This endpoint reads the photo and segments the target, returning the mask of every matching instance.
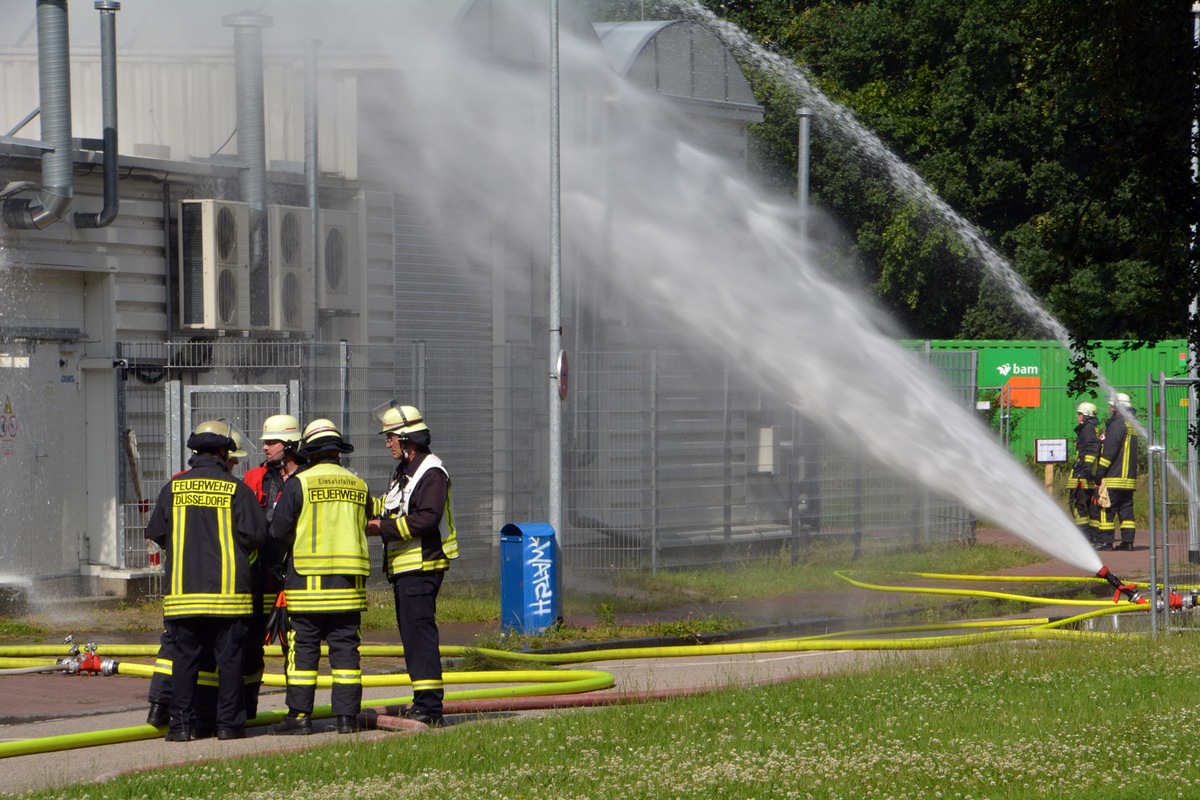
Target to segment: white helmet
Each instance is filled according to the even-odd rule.
[[[305,429],[299,454],[307,456],[324,451],[336,451],[342,453],[352,453],[354,449],[353,445],[344,441],[341,433],[334,423],[328,419],[323,418],[312,421]]]
[[[1096,405],[1090,402],[1081,402],[1077,407],[1077,413],[1086,417],[1096,417],[1098,413]]]
[[[414,406],[401,406],[393,400],[373,409],[372,414],[381,426],[381,434],[393,433],[402,439],[406,439],[410,434],[429,430],[423,419],[420,411]]]
[[[187,447],[193,451],[202,452],[210,452],[220,450],[230,451],[236,449],[236,444],[232,438],[233,425],[228,419],[205,420],[198,424],[188,438]]]
[[[296,417],[286,414],[279,414],[268,417],[264,422],[260,441],[277,441],[294,444],[300,443],[302,437],[300,423]]]
[[[1131,408],[1132,406],[1132,402],[1129,395],[1124,393],[1117,393],[1109,400],[1109,405],[1114,407]]]
[[[246,449],[246,439],[236,426],[231,427],[230,435],[234,442],[234,448],[229,451],[228,458],[241,459],[248,456],[248,452]]]

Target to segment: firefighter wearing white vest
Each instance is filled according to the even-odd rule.
[[[290,555],[284,589],[290,623],[286,669],[288,715],[268,729],[272,735],[311,734],[321,641],[326,641],[332,681],[331,703],[338,733],[355,733],[362,699],[362,679],[359,647],[361,614],[367,608],[365,584],[370,568],[365,528],[371,502],[366,483],[340,464],[340,454],[355,450],[329,419],[318,419],[306,426],[298,453],[308,462],[285,483],[272,519],[269,535]]]
[[[413,702],[402,716],[436,728],[443,725],[444,692],[436,611],[437,596],[451,561],[459,556],[451,504],[451,480],[440,458],[430,451],[431,434],[418,408],[390,402],[373,410],[388,449],[398,463],[385,496],[374,498],[374,518],[368,524],[368,535],[381,537],[384,547],[384,571],[393,587],[397,622],[413,691]]]

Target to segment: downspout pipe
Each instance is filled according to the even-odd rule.
[[[320,329],[320,309],[318,283],[323,277],[319,268],[324,256],[320,253],[319,163],[318,70],[318,52],[322,41],[315,39],[305,40],[304,172],[307,202],[311,221],[310,230],[312,284],[312,329],[315,340]]]
[[[270,279],[267,248],[267,171],[265,133],[265,105],[263,71],[263,29],[273,24],[272,18],[251,12],[243,12],[223,17],[223,24],[234,29],[237,141],[240,170],[241,199],[249,206],[249,320],[251,328],[270,326]]]
[[[237,145],[242,174],[241,185],[241,197],[260,218],[265,214],[267,193],[262,29],[272,26],[273,18],[249,12],[224,16],[223,24],[234,29],[235,45]]]
[[[42,157],[42,186],[37,200],[11,198],[4,202],[3,214],[5,222],[10,228],[42,230],[67,214],[73,198],[73,146],[71,126],[71,111],[68,16],[66,0],[37,0],[37,18],[41,138],[49,149]]]
[[[76,228],[100,228],[108,226],[116,219],[119,207],[117,114],[116,34],[116,13],[120,8],[120,3],[115,0],[96,0],[93,7],[100,12],[102,88],[103,196],[104,204],[100,212],[95,214],[75,213],[74,220]]]

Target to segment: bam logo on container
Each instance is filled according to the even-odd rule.
[[[1041,353],[1037,348],[1006,349],[982,350],[980,356],[980,387],[998,387],[998,402],[1017,408],[1040,408],[1040,359]]]

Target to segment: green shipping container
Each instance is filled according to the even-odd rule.
[[[1097,404],[1101,423],[1108,417],[1108,398],[1099,388],[1084,396],[1068,392],[1070,352],[1057,341],[1025,340],[935,340],[904,343],[915,349],[937,351],[976,351],[977,360],[977,400],[990,406],[979,411],[993,427],[1008,428],[1010,452],[1024,460],[1036,461],[1036,439],[1066,438],[1073,452],[1076,405],[1087,400]],[[1166,340],[1152,347],[1121,351],[1124,341],[1099,341],[1094,353],[1100,373],[1115,391],[1129,394],[1141,423],[1146,426],[1148,401],[1157,421],[1159,376],[1187,378],[1188,366],[1186,341]],[[1183,451],[1187,443],[1186,390],[1182,388],[1167,392],[1167,449],[1175,454]],[[1005,397],[1009,402],[1007,426],[1000,426]],[[1147,395],[1147,378],[1155,381],[1152,396]]]

